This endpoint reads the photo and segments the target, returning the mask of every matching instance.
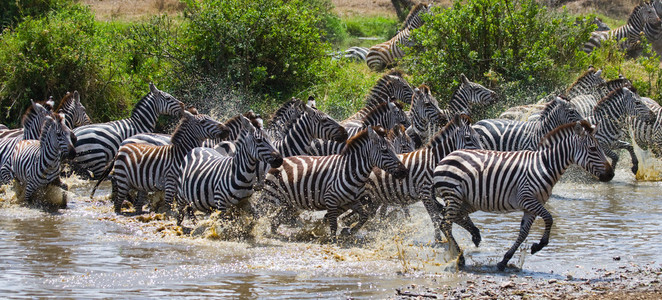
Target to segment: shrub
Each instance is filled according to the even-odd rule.
[[[38,17],[44,15],[50,11],[70,4],[73,1],[67,0],[7,0],[3,1],[0,1],[0,32],[5,28],[10,27],[21,22],[25,17]]]
[[[550,86],[558,85],[569,77],[569,73],[585,69],[586,55],[579,49],[588,38],[593,26],[575,26],[575,19],[565,12],[557,13],[549,11],[532,0],[517,1],[499,0],[470,0],[466,1],[455,1],[449,9],[433,7],[432,13],[424,15],[425,24],[411,34],[416,43],[405,58],[405,64],[418,82],[426,82],[436,92],[445,95],[450,95],[460,73],[466,74],[470,79],[481,82],[491,81],[493,86],[503,81],[524,81],[538,85],[542,84]]]

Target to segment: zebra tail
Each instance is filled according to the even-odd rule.
[[[113,165],[117,157],[117,154],[106,166],[104,171],[99,178],[97,182],[93,188],[90,195],[90,199],[93,200],[94,195],[97,189],[101,182],[105,180],[112,170],[113,169]]]

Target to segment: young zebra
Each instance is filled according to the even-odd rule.
[[[150,92],[135,105],[130,118],[99,124],[87,125],[74,129],[77,138],[76,149],[77,155],[74,160],[75,169],[89,171],[93,177],[98,177],[104,172],[105,168],[115,155],[122,141],[131,136],[140,133],[153,132],[158,115],[164,114],[181,117],[184,107],[183,103],[167,93],[159,90],[150,82]]]
[[[56,110],[56,113],[63,114],[65,118],[65,122],[68,127],[72,129],[78,127],[86,125],[91,124],[91,121],[89,117],[86,112],[86,108],[82,105],[78,91],[74,91],[73,93],[67,92],[60,102]]]
[[[204,139],[211,138],[222,138],[227,136],[229,131],[225,126],[206,115],[194,115],[185,110],[180,123],[173,133],[171,145],[159,146],[140,144],[130,144],[120,147],[115,157],[99,181],[100,182],[112,171],[112,197],[116,214],[121,212],[121,205],[127,197],[129,191],[133,189],[143,192],[165,191],[165,199],[168,204],[172,203],[177,191],[177,185],[181,171],[181,165],[187,153],[195,147],[199,147]],[[142,199],[137,199],[136,212],[141,212]]]
[[[35,193],[50,184],[59,186],[63,186],[59,177],[61,170],[61,161],[64,156],[73,154],[75,140],[72,140],[71,132],[65,123],[63,114],[53,114],[44,118],[39,140],[23,140],[18,142],[11,156],[6,163],[2,167],[0,173],[3,183],[6,183],[14,177],[21,185],[25,186],[24,200],[29,204],[34,204],[35,198]]]
[[[360,121],[356,120],[349,122],[345,122],[343,125],[347,132],[349,137],[356,135],[361,130],[373,126],[380,126],[387,130],[389,130],[399,125],[410,126],[409,121],[403,110],[402,104],[398,102],[386,102],[372,108],[370,112]],[[344,147],[346,143],[328,140],[315,139],[311,143],[310,147],[307,151],[308,155],[323,156],[334,154],[339,154]]]
[[[626,122],[628,117],[635,117],[647,123],[653,117],[652,112],[636,93],[625,87],[611,93],[598,102],[591,116],[586,119],[591,123],[596,125],[596,137],[607,156],[612,160],[612,164],[615,168],[619,159],[619,155],[612,150],[617,149],[626,149],[630,154],[633,164],[632,171],[635,175],[638,170],[638,160],[634,152],[632,145],[621,140],[626,134]]]
[[[369,175],[374,167],[382,168],[391,173],[397,178],[406,177],[407,170],[399,160],[393,151],[392,147],[385,138],[386,132],[379,127],[369,127],[350,139],[341,154],[321,157],[315,156],[297,156],[284,158],[282,167],[270,169],[265,180],[265,186],[259,205],[273,205],[278,214],[271,221],[271,229],[274,234],[279,225],[285,220],[293,215],[294,211],[302,209],[309,210],[327,210],[326,217],[329,223],[331,236],[335,238],[337,229],[337,217],[346,210],[357,204],[365,189],[365,185]],[[360,218],[366,218],[365,213],[360,209]],[[344,229],[342,233],[352,233],[351,229]]]
[[[235,156],[221,156],[213,150],[206,148],[195,148],[187,154],[182,165],[182,172],[179,179],[178,192],[179,209],[178,225],[180,225],[184,217],[184,210],[189,210],[189,216],[193,216],[191,208],[208,213],[214,210],[225,211],[228,207],[237,205],[241,202],[249,199],[253,193],[253,186],[256,182],[257,176],[258,160],[275,168],[280,167],[283,160],[281,155],[275,150],[262,126],[261,119],[254,119],[250,120],[240,115],[238,118],[243,126],[235,143]]]
[[[453,222],[471,233],[474,244],[478,246],[481,240],[479,229],[473,223],[468,215],[476,211],[499,212],[523,211],[524,215],[521,222],[520,233],[516,241],[497,265],[498,269],[502,271],[521,243],[526,239],[531,225],[537,216],[541,216],[545,223],[545,231],[539,243],[534,243],[531,249],[533,255],[548,244],[553,220],[551,214],[543,207],[552,193],[552,189],[570,164],[578,165],[603,181],[610,181],[614,175],[614,170],[606,159],[593,134],[594,130],[588,122],[582,121],[563,125],[557,128],[544,137],[537,151],[524,151],[504,152],[481,150],[458,150],[445,157],[433,171],[433,195],[442,199],[443,215],[442,230],[449,242],[449,250],[452,256],[460,255],[459,264],[464,265],[463,255],[451,231]]]
[[[536,120],[524,122],[501,119],[488,119],[477,122],[473,127],[479,135],[484,149],[500,151],[534,150],[538,148],[538,145],[542,137],[559,126],[567,123],[579,121],[585,119],[565,100],[558,97],[556,99],[549,102]]]
[[[411,9],[411,10],[405,21],[402,29],[393,37],[390,40],[383,43],[372,46],[366,56],[366,62],[369,68],[375,71],[381,71],[385,68],[395,65],[397,60],[404,57],[404,50],[401,45],[409,46],[411,45],[410,36],[410,31],[419,28],[424,23],[420,15],[429,12],[430,5],[426,3],[420,3]]]
[[[609,39],[617,41],[621,50],[631,53],[639,50],[641,41],[640,34],[642,31],[648,40],[655,40],[659,37],[653,35],[660,30],[655,28],[661,26],[661,21],[652,5],[648,3],[642,3],[634,8],[628,19],[627,24],[613,30],[607,31],[599,31],[593,32],[591,37],[588,42],[584,44],[583,51],[590,54],[595,48],[600,47],[602,42]],[[625,42],[619,42],[624,38]]]
[[[432,138],[430,142],[421,149],[397,156],[408,170],[407,178],[397,179],[392,175],[380,169],[374,169],[370,175],[364,200],[368,208],[368,216],[373,217],[379,205],[390,205],[407,206],[422,201],[435,226],[435,240],[441,241],[441,233],[439,229],[441,225],[440,210],[430,193],[431,189],[433,170],[440,160],[453,151],[459,149],[481,149],[481,145],[477,134],[471,126],[471,121],[467,115],[457,115]]]
[[[403,72],[399,70],[391,70],[391,71],[383,75],[371,89],[365,101],[365,107],[341,122],[343,124],[352,120],[362,120],[371,108],[385,102],[401,100],[403,102],[410,101],[414,93],[413,89],[407,80],[403,76]]]

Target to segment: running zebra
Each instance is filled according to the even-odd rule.
[[[229,131],[225,126],[206,115],[194,115],[185,110],[180,123],[173,133],[171,145],[159,146],[140,144],[130,144],[120,147],[115,157],[99,180],[100,183],[112,171],[112,196],[115,213],[120,214],[123,201],[127,198],[130,190],[138,190],[141,198],[145,192],[165,191],[165,199],[167,204],[171,204],[176,194],[182,163],[187,153],[195,147],[199,147],[204,139],[211,138],[222,138],[227,136]],[[137,213],[141,212],[144,198],[136,201],[130,201],[135,204]]]
[[[61,163],[62,158],[66,156],[73,157],[74,151],[75,136],[72,141],[72,135],[70,130],[65,123],[63,114],[52,114],[45,117],[41,129],[41,133],[38,140],[23,140],[17,143],[12,155],[0,170],[0,176],[4,184],[15,178],[25,189],[24,197],[27,204],[34,204],[37,199],[35,193],[50,184],[60,186],[66,188],[60,181]]]
[[[14,132],[3,139],[0,139],[0,167],[5,165],[13,155],[16,146],[20,141],[27,140],[39,140],[42,134],[42,126],[47,117],[54,118],[52,110],[52,101],[33,102],[33,100],[31,106],[27,109],[22,118],[23,128]]]
[[[346,122],[342,125],[346,130],[349,137],[356,135],[361,130],[373,126],[382,126],[385,130],[389,130],[399,125],[410,126],[409,121],[404,112],[402,104],[398,102],[386,102],[372,108],[361,121],[353,120],[350,122]],[[310,155],[323,156],[334,154],[339,154],[344,147],[346,143],[329,140],[314,139],[306,153]]]
[[[621,75],[620,75],[618,79],[611,80],[607,82],[603,83],[599,85],[590,93],[579,95],[569,99],[570,103],[574,106],[581,115],[586,118],[593,114],[593,110],[599,101],[610,93],[616,90],[620,89],[624,87],[632,87],[631,83],[628,79]]]
[[[74,167],[80,171],[85,170],[89,171],[93,177],[98,177],[103,173],[105,168],[115,155],[123,140],[138,133],[153,132],[158,115],[164,114],[175,116],[181,116],[184,108],[184,104],[169,94],[158,89],[150,82],[150,92],[135,105],[130,118],[99,124],[87,125],[74,129],[77,138],[76,149],[77,154],[74,160]]]
[[[414,93],[413,89],[409,83],[404,77],[402,71],[396,70],[392,70],[381,77],[371,89],[365,101],[365,107],[341,122],[341,124],[355,120],[362,120],[371,109],[373,107],[386,102],[399,100],[403,102],[407,102],[410,101]]]
[[[205,212],[216,210],[225,212],[228,207],[237,205],[248,200],[253,194],[253,186],[257,182],[258,160],[275,168],[280,167],[283,161],[282,157],[275,149],[266,133],[262,128],[261,119],[255,118],[250,120],[240,115],[238,117],[242,126],[238,137],[235,143],[235,156],[221,156],[213,150],[206,148],[195,148],[187,154],[181,167],[182,171],[179,180],[178,190],[179,212],[178,223],[180,227],[184,217],[184,210],[188,211],[188,216],[193,216],[193,209]]]
[[[429,11],[430,5],[426,3],[420,3],[411,9],[411,10],[405,21],[402,29],[393,37],[390,40],[380,44],[372,46],[366,56],[366,61],[369,68],[375,71],[381,71],[385,68],[395,65],[397,60],[404,57],[404,50],[401,45],[409,46],[413,45],[410,40],[410,31],[419,28],[424,23],[420,15]]]
[[[90,119],[86,112],[86,108],[82,104],[80,101],[80,95],[77,90],[72,93],[67,92],[60,102],[56,110],[56,113],[64,115],[67,127],[72,129],[78,127],[86,125],[91,124],[91,120]]]
[[[621,50],[629,52],[637,51],[641,42],[640,34],[642,31],[648,40],[654,40],[659,37],[652,35],[659,32],[659,28],[662,24],[652,4],[646,3],[642,3],[634,8],[628,19],[627,24],[609,31],[599,31],[593,32],[591,37],[587,43],[583,46],[583,51],[590,54],[595,48],[600,47],[603,41],[610,39],[617,41]],[[621,42],[624,38],[625,42]]]
[[[276,112],[272,116],[266,129],[267,134],[274,140],[280,140],[283,138],[284,134],[291,122],[295,120],[300,116],[303,111],[301,110],[302,106],[302,102],[299,98],[292,97],[292,99],[282,104]],[[308,99],[308,101],[314,101],[314,99],[311,95]]]
[[[391,146],[385,138],[386,133],[381,127],[370,127],[363,130],[348,141],[341,154],[321,157],[317,156],[297,156],[284,158],[281,167],[271,169],[266,176],[265,187],[260,200],[260,205],[273,205],[278,215],[271,220],[271,229],[274,234],[280,224],[293,216],[295,211],[302,209],[307,210],[327,210],[325,217],[329,223],[331,236],[335,239],[337,228],[337,218],[344,211],[356,205],[361,219],[368,218],[360,208],[359,201],[365,189],[365,185],[371,172],[374,167],[381,168],[399,178],[406,176],[407,171],[394,152]],[[345,228],[342,234],[351,234],[354,230]]]
[[[515,252],[528,235],[531,226],[537,216],[543,217],[545,225],[544,233],[539,243],[534,243],[530,249],[533,255],[548,244],[553,221],[552,216],[544,207],[552,192],[552,189],[570,164],[577,164],[604,182],[613,179],[614,170],[605,157],[594,135],[594,128],[586,121],[564,124],[547,134],[536,151],[524,151],[504,152],[481,150],[458,150],[445,157],[433,171],[433,194],[442,200],[442,212],[444,221],[441,228],[449,243],[449,250],[452,256],[459,256],[459,265],[464,266],[464,257],[451,231],[454,222],[472,234],[472,241],[478,247],[482,239],[479,230],[468,215],[476,211],[499,212],[510,212],[519,210],[524,212],[518,238],[496,267],[502,272]]]
[[[430,193],[432,182],[432,172],[439,161],[454,150],[463,149],[481,149],[481,145],[477,134],[472,127],[470,119],[467,115],[457,115],[435,135],[427,145],[416,151],[397,155],[408,171],[407,178],[397,179],[392,175],[380,169],[376,169],[370,174],[364,201],[367,205],[368,216],[373,217],[379,205],[390,205],[407,206],[422,201],[435,226],[435,239],[439,242],[443,239],[439,230],[441,224],[440,209]]]
[[[595,135],[606,155],[613,161],[611,163],[615,168],[619,159],[619,155],[612,150],[617,149],[625,149],[630,153],[633,166],[631,170],[635,175],[638,170],[638,160],[634,152],[633,146],[629,143],[622,141],[623,137],[626,136],[626,126],[628,117],[635,117],[646,122],[653,118],[652,113],[648,106],[642,102],[641,98],[637,94],[626,87],[625,87],[612,92],[597,103],[591,116],[586,119],[591,123],[596,125],[597,130]]]
[[[642,148],[652,151],[654,155],[658,157],[662,156],[662,107],[655,101],[646,97],[641,97],[642,102],[644,102],[655,116],[655,119],[651,121],[645,121],[640,118],[634,117],[627,117],[627,128],[631,138]]]
[[[489,105],[497,101],[497,94],[493,91],[477,83],[469,81],[467,77],[463,74],[460,75],[460,85],[453,94],[448,104],[447,108],[442,110],[442,113],[446,115],[448,121],[458,114],[466,114],[471,117],[472,115],[472,107],[475,105],[483,105],[481,106]]]
[[[589,66],[588,70],[578,77],[573,84],[570,85],[559,97],[567,99],[572,99],[578,96],[588,94],[593,94],[598,86],[605,83],[605,81],[601,76],[603,70],[596,70],[593,66]],[[540,100],[534,104],[529,104],[512,107],[508,109],[499,115],[498,119],[508,119],[518,121],[526,121],[533,120],[538,117],[539,112],[543,110],[546,104],[558,96],[550,95]]]
[[[484,149],[500,151],[536,150],[540,141],[545,135],[559,126],[567,123],[579,121],[585,119],[565,100],[558,97],[554,100],[549,102],[541,113],[539,118],[534,121],[530,121],[526,122],[501,119],[488,119],[477,122],[473,127],[480,137]]]

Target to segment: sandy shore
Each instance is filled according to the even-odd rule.
[[[574,278],[570,276],[564,279],[547,279],[518,275],[517,273],[500,275],[475,274],[461,271],[468,279],[455,286],[442,285],[437,287],[412,285],[396,289],[394,298],[399,299],[542,299],[662,299],[662,264],[649,263],[638,265],[630,264],[621,266],[615,270],[595,269],[590,275],[583,278]]]

